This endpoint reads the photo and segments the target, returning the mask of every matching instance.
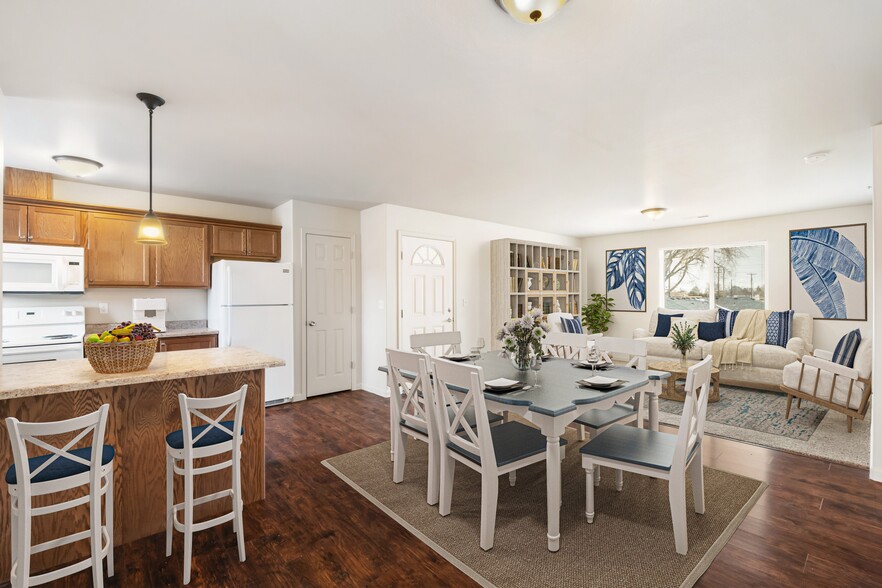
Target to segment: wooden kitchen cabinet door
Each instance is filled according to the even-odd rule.
[[[27,206],[27,215],[28,241],[35,244],[81,246],[83,242],[82,236],[82,213],[78,210],[53,207]]]
[[[208,288],[210,283],[209,233],[207,224],[182,221],[163,221],[167,242],[166,246],[156,246],[154,254],[154,285],[158,287],[175,287]]]
[[[244,257],[247,255],[248,229],[240,227],[217,225],[212,225],[212,236],[211,255],[222,257],[226,256],[237,257]]]
[[[14,204],[3,204],[3,242],[27,242],[27,206]]]
[[[88,282],[89,286],[103,287],[108,286],[150,286],[149,247],[135,242],[141,217],[106,213],[87,213],[87,237],[86,258]]]
[[[158,351],[162,352],[213,348],[217,347],[217,343],[218,335],[199,335],[162,338],[159,343]]]
[[[278,231],[255,229],[248,229],[247,242],[248,257],[256,257],[271,260],[278,260],[280,257],[280,234]]]

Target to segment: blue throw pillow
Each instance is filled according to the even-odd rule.
[[[561,323],[563,332],[568,333],[583,333],[581,322],[575,318],[571,318],[561,317]]]
[[[668,337],[671,327],[671,318],[680,318],[684,316],[682,313],[676,314],[665,314],[659,313],[658,316],[656,329],[654,335],[656,337]]]
[[[732,336],[735,320],[739,311],[727,309],[722,307],[718,307],[718,321],[725,323],[725,336],[728,337]]]
[[[855,329],[842,337],[837,344],[833,354],[832,362],[852,368],[854,367],[854,362],[857,350],[861,340],[860,329]]]
[[[795,311],[789,310],[787,311],[776,311],[771,313],[767,320],[766,345],[772,345],[786,347],[787,343],[791,337],[793,317]]]
[[[722,320],[717,322],[699,322],[698,327],[698,339],[709,342],[725,338],[725,324]]]

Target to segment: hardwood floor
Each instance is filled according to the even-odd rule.
[[[475,586],[471,580],[356,493],[321,464],[323,459],[388,439],[388,400],[357,390],[267,409],[267,500],[245,508],[247,562],[239,563],[231,525],[195,534],[192,586]],[[882,586],[882,485],[868,480],[866,471],[706,436],[705,460],[708,466],[762,479],[771,485],[698,584],[702,587],[731,586]],[[182,538],[176,533],[173,556],[165,559],[163,534],[147,538],[116,549],[116,575],[105,586],[178,586],[182,577]],[[89,573],[81,573],[58,586],[91,586]]]

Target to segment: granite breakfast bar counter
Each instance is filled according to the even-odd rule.
[[[105,443],[114,446],[116,452],[114,477],[115,543],[121,545],[165,530],[165,435],[182,427],[177,395],[182,392],[189,396],[206,397],[222,396],[248,384],[243,423],[242,491],[245,505],[265,497],[264,438],[264,369],[284,365],[281,360],[245,348],[214,348],[156,354],[149,368],[143,371],[120,374],[97,374],[85,359],[3,366],[0,370],[0,419],[13,416],[23,421],[51,421],[67,419],[97,410],[103,404],[109,404]],[[37,517],[34,521],[34,544],[88,527],[88,507],[84,505],[58,516]],[[31,571],[46,569],[84,556],[89,552],[86,541],[34,555]],[[229,470],[197,477],[196,496],[208,494],[221,487],[229,487]],[[196,518],[201,520],[230,509],[229,500],[221,500],[196,507]],[[9,577],[9,533],[0,533],[0,578]],[[0,465],[4,471],[13,461],[8,432],[0,433]],[[9,499],[3,495],[0,499],[0,529],[10,529]],[[52,502],[70,498],[74,494],[50,496]]]

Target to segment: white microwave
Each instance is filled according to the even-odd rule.
[[[84,293],[84,272],[85,260],[83,248],[58,246],[4,243],[2,247],[2,276],[4,293]]]

